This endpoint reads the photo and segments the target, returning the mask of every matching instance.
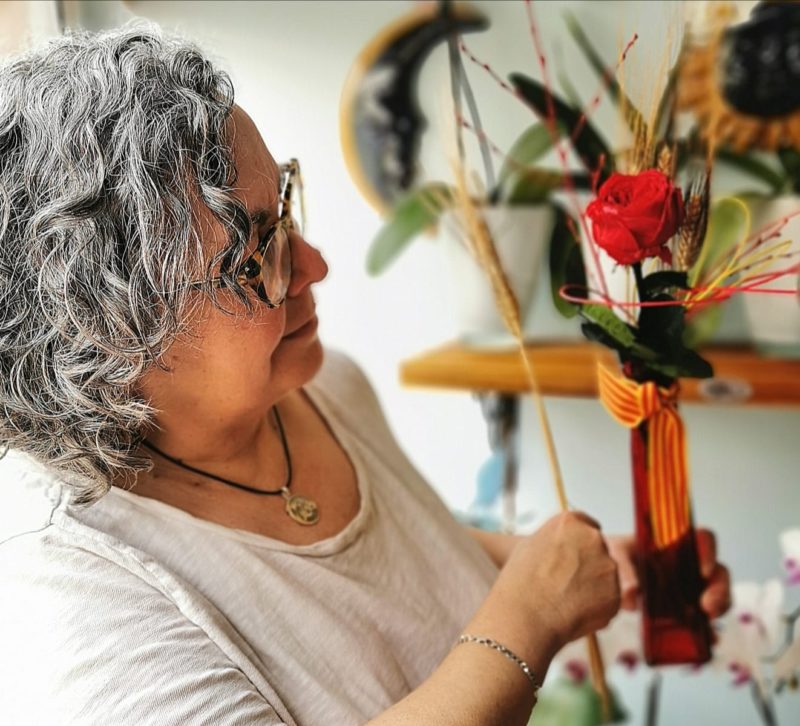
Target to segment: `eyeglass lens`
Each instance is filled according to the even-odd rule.
[[[271,303],[278,305],[285,299],[291,279],[292,268],[291,251],[288,226],[282,222],[275,231],[274,235],[265,252],[262,268],[262,284],[267,297]]]
[[[271,304],[279,305],[284,301],[291,281],[292,266],[290,236],[292,228],[302,235],[303,206],[301,181],[298,166],[286,166],[282,171],[281,189],[285,194],[289,192],[282,203],[286,206],[281,209],[281,221],[276,228],[273,238],[264,253],[261,279],[264,291]]]

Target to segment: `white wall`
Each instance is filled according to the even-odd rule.
[[[474,474],[488,453],[482,417],[469,395],[401,389],[396,378],[400,360],[452,339],[453,330],[442,280],[442,264],[435,244],[423,238],[387,274],[375,281],[364,274],[365,249],[381,222],[356,191],[346,171],[338,140],[338,106],[341,87],[356,52],[384,25],[411,9],[411,2],[294,2],[129,2],[128,7],[171,28],[180,28],[205,45],[233,75],[240,104],[253,116],[276,160],[298,156],[306,178],[311,240],[323,249],[332,271],[318,293],[322,340],[355,355],[374,381],[397,436],[416,463],[450,505],[463,509],[472,497]],[[731,565],[737,579],[765,579],[779,574],[778,532],[800,522],[800,488],[797,475],[800,411],[687,406],[683,409],[689,431],[694,500],[698,519],[717,529],[722,558]],[[600,519],[608,531],[628,531],[632,525],[626,433],[610,421],[596,401],[555,399],[547,401],[571,502]],[[599,87],[564,31],[560,13],[572,7],[606,57],[613,58],[636,30],[641,36],[625,67],[628,86],[645,89],[665,54],[668,27],[680,9],[676,2],[542,2],[534,4],[551,59],[562,56],[574,84],[589,99]],[[723,673],[688,677],[674,669],[668,672],[662,704],[662,724],[758,724],[746,692],[731,690]],[[539,77],[521,2],[476,2],[492,21],[491,31],[467,37],[469,46],[505,75],[517,69]],[[442,46],[433,55],[422,72],[420,97],[432,123],[421,156],[429,177],[447,178],[447,161],[442,152],[441,98],[447,94],[446,54]],[[543,517],[556,509],[545,458],[531,406],[525,404],[522,434],[521,508],[534,507]],[[530,119],[527,112],[473,66],[470,71],[489,135],[504,149]],[[576,325],[557,319],[544,292],[535,307],[535,322],[543,335],[577,337]],[[117,4],[80,3],[81,20],[91,28],[116,23],[123,14]],[[643,677],[619,677],[624,699],[640,723]],[[778,702],[782,723],[800,723],[800,695],[788,693]],[[618,124],[605,102],[596,116],[606,129]]]

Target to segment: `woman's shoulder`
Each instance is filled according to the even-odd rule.
[[[145,554],[107,534],[85,524],[72,515],[65,487],[54,481],[39,480],[15,487],[24,494],[12,500],[9,510],[21,516],[14,527],[4,526],[0,540],[0,574],[8,597],[0,598],[0,614],[7,617],[10,611],[17,611],[11,619],[19,623],[35,620],[43,614],[37,610],[41,605],[66,617],[68,623],[76,614],[90,610],[95,615],[110,615],[133,598],[142,603],[158,600],[167,603],[174,600],[178,589],[160,571],[158,563],[149,560]],[[0,616],[0,624],[10,619]]]
[[[202,623],[194,621],[180,604],[135,572],[93,550],[58,536],[59,529],[54,528],[18,537],[0,546],[0,569],[5,587],[0,609],[0,640],[15,657],[0,659],[0,677],[4,683],[3,716],[7,723],[24,724],[57,723],[113,723],[129,726],[149,723],[258,724],[277,726],[287,723],[265,698],[266,684],[257,689],[253,676],[258,671],[245,672],[225,644],[209,636]]]
[[[255,723],[273,726],[292,722],[276,695],[255,666],[256,657],[217,610],[196,592],[144,553],[69,516],[63,507],[55,506],[47,520],[27,530],[22,528],[0,542],[0,579],[3,583],[3,596],[0,600],[0,639],[15,657],[0,659],[0,678],[10,699],[3,699],[3,721],[18,724],[59,723]]]

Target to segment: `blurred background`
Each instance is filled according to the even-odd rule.
[[[358,361],[373,382],[395,434],[415,464],[454,511],[466,512],[475,496],[477,474],[491,453],[481,407],[468,392],[449,392],[401,386],[398,373],[401,362],[456,338],[447,263],[435,235],[423,235],[380,276],[368,276],[365,265],[369,244],[383,224],[380,214],[363,198],[347,169],[340,138],[340,113],[345,82],[358,53],[386,26],[426,4],[407,0],[254,2],[72,1],[60,2],[4,2],[0,8],[0,49],[6,55],[69,27],[101,30],[140,16],[195,39],[233,79],[239,104],[253,117],[275,159],[300,158],[305,181],[308,237],[327,257],[331,275],[318,288],[321,338],[326,345],[346,351]],[[736,580],[760,582],[782,575],[780,532],[800,525],[800,407],[746,407],[707,403],[681,407],[689,434],[690,467],[696,520],[718,532],[720,558],[730,566]],[[565,31],[564,11],[572,11],[602,56],[612,63],[635,32],[639,37],[624,66],[629,93],[647,89],[649,80],[674,50],[686,7],[706,3],[565,1],[534,2],[538,27],[547,54],[586,102],[600,91],[597,77]],[[549,397],[546,401],[571,505],[597,517],[607,532],[627,532],[633,529],[628,432],[614,423],[595,399]],[[761,724],[747,684],[736,689],[725,670],[663,669],[659,724]],[[427,121],[418,158],[422,180],[450,179],[449,156],[453,138],[446,43],[438,43],[420,67],[416,96]],[[513,70],[540,77],[523,1],[470,2],[491,23],[489,29],[464,36],[471,50],[504,78]],[[520,406],[518,512],[531,514],[520,526],[529,530],[558,510],[540,431],[531,404],[524,398]],[[464,60],[487,133],[501,149],[508,149],[523,127],[536,119],[486,72]],[[530,307],[527,328],[543,340],[579,340],[578,321],[564,319],[554,311],[544,265]],[[630,672],[610,664],[610,678],[630,715],[629,723],[644,723],[645,697],[652,675],[645,667]],[[778,723],[800,724],[800,693],[787,692],[774,700]],[[719,339],[746,337],[741,308],[735,300],[726,307]],[[612,139],[622,130],[615,110],[604,95],[591,118]],[[716,174],[715,186],[736,188],[735,171]],[[745,16],[754,3],[739,3]]]

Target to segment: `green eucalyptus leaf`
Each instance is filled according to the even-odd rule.
[[[693,286],[701,276],[704,270],[709,269],[743,239],[749,234],[749,226],[750,216],[745,204],[741,200],[731,197],[727,197],[713,203],[709,216],[709,222],[707,232],[699,258],[689,273],[689,283]]]
[[[556,217],[550,241],[549,250],[550,279],[552,300],[557,310],[565,317],[570,318],[575,316],[579,311],[580,305],[564,300],[558,292],[565,284],[586,287],[586,276],[580,246],[576,240],[574,235],[577,225],[570,227],[567,214],[563,209],[554,205],[554,210]]]
[[[542,203],[548,199],[554,191],[570,186],[577,190],[591,190],[591,180],[588,175],[579,173],[566,174],[557,170],[530,167],[524,170],[518,171],[507,178],[501,191],[493,193],[492,200],[496,203],[500,202],[511,205],[526,205]]]
[[[666,270],[652,273],[643,279],[642,288],[642,294],[645,300],[649,300],[655,294],[673,288],[688,289],[687,273],[673,270]]]
[[[554,145],[553,130],[543,123],[538,121],[527,129],[518,137],[506,155],[498,176],[498,186],[516,171],[522,168],[533,164],[545,154],[552,149]],[[563,133],[563,126],[556,125],[555,134],[557,140]]]
[[[642,307],[638,322],[638,338],[641,343],[657,353],[657,359],[649,360],[636,356],[644,361],[646,369],[663,374],[669,378],[690,377],[704,378],[713,375],[712,367],[694,350],[685,345],[685,308],[681,305]],[[653,300],[659,302],[672,302],[673,298],[668,293],[654,295]]]
[[[530,168],[524,171],[515,172],[507,179],[501,200],[510,205],[522,205],[542,203],[548,199],[553,191],[561,187],[563,183],[563,175],[557,172],[547,171],[534,168]]]
[[[800,152],[793,148],[785,147],[778,150],[778,157],[786,173],[790,185],[793,192],[800,192]]]
[[[621,354],[628,354],[629,348],[616,339],[608,333],[599,325],[586,321],[581,324],[581,330],[584,336],[590,341],[599,343]]]
[[[593,184],[592,179],[588,174],[580,172],[571,172],[568,174],[570,183],[574,190],[583,191],[593,191]],[[562,175],[562,187],[567,187],[567,175]]]
[[[586,34],[573,13],[565,12],[565,22],[568,30],[591,66],[595,72],[607,85],[608,93],[623,113],[626,123],[634,134],[641,134],[646,139],[647,125],[641,113],[635,106],[614,77],[613,70],[606,65]]]
[[[710,363],[703,358],[697,351],[690,349],[685,349],[685,353],[681,358],[679,364],[683,372],[680,374],[683,377],[708,378],[713,376],[713,368]]]
[[[645,368],[673,379],[690,377],[695,378],[708,378],[713,376],[713,367],[695,351],[690,349],[684,349],[682,354],[670,360],[649,362],[645,363]]]
[[[681,368],[677,365],[673,363],[669,363],[649,362],[644,368],[646,373],[645,380],[650,379],[655,379],[661,385],[668,386],[676,379],[680,378],[682,374]],[[667,379],[668,380],[659,380],[659,375]]]
[[[608,307],[592,303],[582,305],[580,311],[581,316],[587,321],[582,324],[582,331],[587,338],[600,343],[620,353],[624,359],[633,358],[646,362],[659,361],[665,356],[653,346],[649,345],[649,341],[642,339],[640,329],[634,328],[623,321]]]
[[[377,275],[383,272],[402,251],[424,230],[437,222],[444,209],[452,204],[454,199],[453,189],[442,183],[432,183],[419,188],[404,196],[396,205],[389,219],[372,241],[367,256],[367,270],[370,275]]]
[[[633,330],[623,321],[608,307],[601,305],[588,303],[581,306],[580,312],[582,316],[600,327],[612,338],[627,349],[631,348],[635,344],[636,340]]]
[[[676,355],[684,348],[683,339],[685,308],[680,304],[657,306],[643,306],[639,312],[638,326],[639,340],[645,345],[662,354]],[[664,293],[653,294],[650,300],[654,302],[675,303],[674,297]]]
[[[539,82],[523,74],[512,73],[509,78],[516,91],[542,118],[547,119],[549,112],[549,100],[552,100],[555,121],[563,126],[570,135],[570,142],[587,170],[591,174],[599,172],[599,182],[602,183],[614,170],[614,159],[607,145],[592,124],[579,112],[556,95],[549,91]],[[573,138],[576,130],[578,130],[577,136]]]
[[[501,199],[502,202],[512,205],[531,204],[540,203],[546,201],[552,192],[562,187],[564,182],[564,175],[559,171],[530,168],[524,171],[515,172],[508,180],[506,184],[506,189]]]

